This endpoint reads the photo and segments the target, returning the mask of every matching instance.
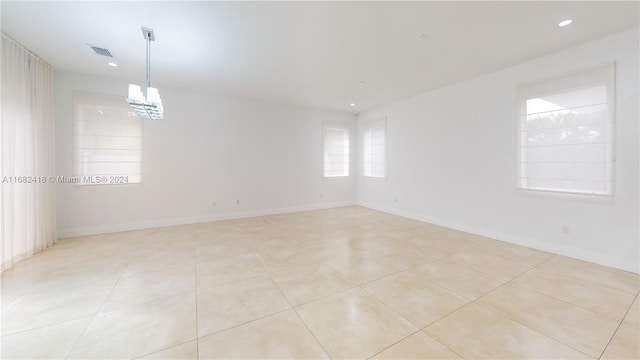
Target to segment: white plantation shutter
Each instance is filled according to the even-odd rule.
[[[364,125],[364,134],[363,143],[364,147],[363,156],[363,162],[364,176],[371,177],[379,177],[381,178],[386,176],[386,119],[381,119],[381,120],[366,122]]]
[[[82,177],[110,176],[127,177],[127,183],[141,183],[142,129],[143,123],[141,118],[137,117],[125,100],[99,95],[74,93],[74,175]]]
[[[326,123],[324,125],[324,177],[347,177],[350,173],[350,134],[348,125],[344,124]]]
[[[592,194],[611,194],[613,178],[614,100],[614,65],[613,64],[547,81],[523,85],[518,88],[518,100],[520,105],[518,142],[519,146],[518,171],[518,184],[520,188],[527,189]]]

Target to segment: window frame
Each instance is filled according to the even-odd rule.
[[[531,82],[521,83],[516,86],[516,152],[515,174],[516,190],[520,191],[536,193],[563,194],[582,196],[611,197],[615,195],[616,143],[616,98],[615,63],[611,62],[588,68],[579,71]],[[601,124],[610,124],[611,132],[605,143],[607,147],[606,152],[611,155],[602,162],[607,166],[606,171],[609,175],[608,187],[605,192],[564,189],[556,189],[543,187],[523,186],[522,174],[527,171],[522,167],[526,166],[526,161],[523,161],[523,151],[527,148],[523,146],[522,137],[523,128],[522,117],[527,116],[526,112],[528,100],[546,96],[564,94],[603,85],[606,86],[607,110],[606,114],[607,118]]]
[[[387,117],[384,117],[376,119],[370,120],[363,122],[362,141],[362,176],[368,179],[375,180],[384,180],[387,178],[388,160],[388,134]],[[367,132],[380,127],[383,131],[384,139],[382,157],[382,174],[381,176],[369,174],[367,172]]]
[[[352,128],[351,123],[339,121],[323,121],[322,126],[322,175],[323,179],[331,180],[334,179],[345,179],[352,176],[353,150]],[[326,138],[328,130],[340,130],[346,132],[348,154],[346,156],[347,161],[346,168],[347,175],[327,175],[326,149],[327,147]]]
[[[144,133],[144,120],[138,117],[125,100],[114,96],[100,94],[80,92],[74,92],[72,96],[72,160],[73,186],[92,187],[97,186],[101,187],[108,186],[134,186],[143,184]],[[79,112],[82,105],[89,106],[103,107],[125,112],[131,117],[136,119],[140,127],[139,146],[139,181],[128,181],[126,182],[114,181],[108,177],[129,176],[130,174],[125,175],[115,174],[86,174],[78,171],[78,164],[79,148],[78,146],[79,138],[82,134],[78,133]],[[94,180],[101,176],[107,176],[107,181],[93,182],[88,182],[84,180],[90,178]]]

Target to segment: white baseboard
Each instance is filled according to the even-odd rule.
[[[390,208],[369,203],[358,202],[357,205],[368,208],[429,223],[490,238],[547,252],[572,258],[586,261],[634,273],[640,273],[639,264],[634,262],[607,255],[596,253],[578,248],[559,244],[541,243],[541,242],[519,236],[467,225],[445,219],[435,218],[430,218],[421,214]]]
[[[162,227],[191,224],[235,219],[282,214],[296,212],[324,209],[356,205],[355,201],[305,205],[282,208],[276,208],[255,210],[220,214],[215,214],[200,216],[181,218],[162,219],[146,221],[103,225],[90,227],[77,228],[59,229],[57,233],[59,239],[65,238],[118,232],[137,230]]]

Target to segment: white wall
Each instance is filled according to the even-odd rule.
[[[358,203],[367,206],[499,239],[627,270],[639,272],[639,179],[638,175],[639,161],[639,37],[637,28],[478,78],[366,112],[360,115],[358,122],[388,116],[388,163],[386,180],[358,179]],[[569,73],[611,61],[616,61],[616,135],[615,196],[600,197],[516,190],[516,128],[515,91],[517,84]],[[562,227],[570,226],[570,234],[563,234]]]
[[[355,122],[352,114],[330,112],[265,102],[237,99],[180,90],[158,85],[165,107],[165,120],[156,122],[145,120],[143,142],[143,184],[118,186],[84,186],[61,184],[57,185],[57,206],[58,234],[62,237],[257,215],[351,204],[355,204],[355,178],[326,180],[322,178],[322,120]],[[77,91],[125,97],[128,83],[120,80],[57,72],[54,76],[54,90],[56,133],[56,175],[73,176],[72,93]]]

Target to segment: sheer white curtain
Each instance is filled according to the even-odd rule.
[[[0,195],[0,271],[11,267],[15,262],[31,256],[55,243],[55,186],[49,178],[54,175],[54,133],[52,103],[51,69],[49,65],[2,33],[1,52],[1,81],[0,96],[1,100],[0,153],[0,181],[2,181]]]

